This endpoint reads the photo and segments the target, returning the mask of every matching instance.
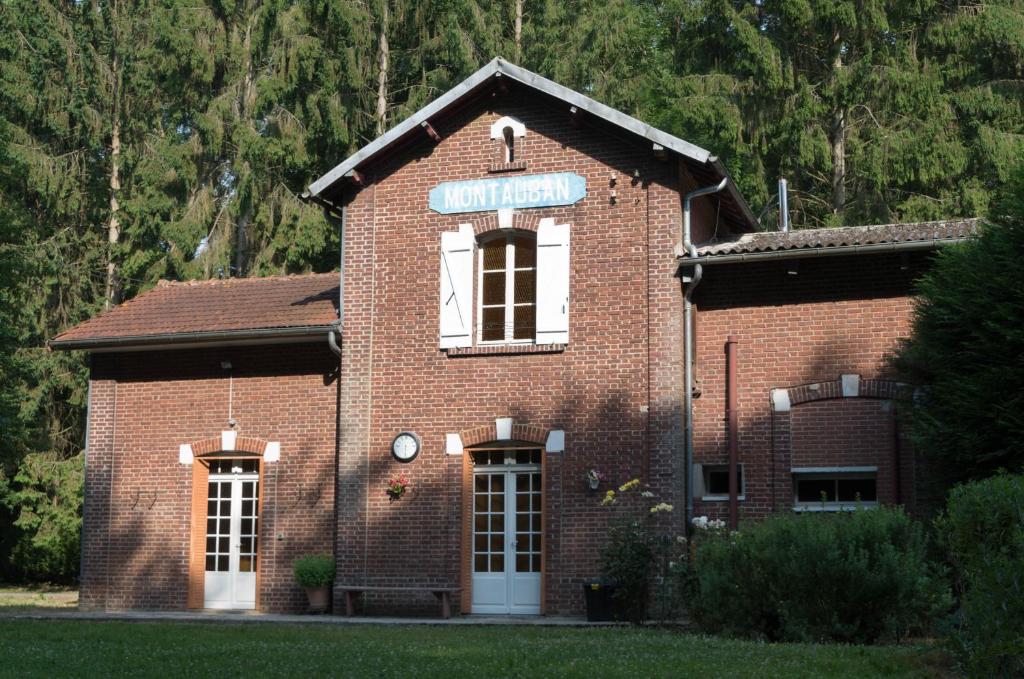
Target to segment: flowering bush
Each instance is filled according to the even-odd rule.
[[[606,481],[606,477],[603,473],[596,469],[589,469],[586,474],[586,479],[591,486],[596,488],[599,483]]]
[[[386,492],[392,500],[396,500],[402,497],[410,486],[410,484],[404,474],[398,474],[400,475],[391,477],[387,483]]]
[[[668,567],[668,555],[671,542],[669,537],[655,525],[659,514],[672,512],[673,506],[664,502],[653,503],[654,494],[646,490],[640,490],[640,479],[634,479],[622,485],[617,490],[609,489],[600,504],[615,512],[608,533],[608,540],[601,559],[603,576],[616,584],[615,598],[624,616],[634,622],[642,622],[647,616],[652,583],[656,581],[664,583]],[[664,597],[656,597],[664,604]]]

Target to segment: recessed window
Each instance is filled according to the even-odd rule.
[[[510,126],[506,126],[502,131],[502,133],[504,144],[505,158],[503,162],[510,163],[515,161],[515,136],[514,129]]]
[[[704,493],[701,500],[727,500],[729,496],[729,465],[703,465],[703,471]],[[743,467],[741,463],[737,468],[738,499],[745,499],[745,489]]]
[[[531,233],[508,233],[484,241],[479,249],[479,319],[479,341],[483,343],[518,342],[532,342],[536,335],[536,239]]]
[[[859,506],[869,507],[877,505],[877,469],[838,468],[828,471],[793,470],[794,496],[794,507],[799,510],[810,511],[835,511],[853,509]]]

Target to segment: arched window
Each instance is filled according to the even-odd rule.
[[[478,329],[479,342],[486,343],[509,342],[533,342],[536,335],[536,239],[534,233],[510,232],[496,235],[481,242],[479,249],[478,283],[479,297]]]

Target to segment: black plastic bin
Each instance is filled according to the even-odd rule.
[[[617,589],[617,585],[604,581],[594,580],[583,583],[587,615],[587,620],[591,622],[612,621],[620,619],[617,603],[613,597]]]

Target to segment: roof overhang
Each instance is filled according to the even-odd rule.
[[[505,78],[563,101],[580,111],[649,141],[653,151],[674,153],[692,163],[709,168],[718,176],[728,178],[727,192],[736,203],[743,217],[752,229],[759,223],[722,163],[708,151],[530,71],[497,57],[459,84],[396,126],[361,149],[311,184],[302,195],[303,199],[328,207],[334,207],[333,196],[346,178],[355,180],[359,169],[413,135],[421,135],[423,126],[436,116],[482,91],[496,79]]]
[[[308,342],[324,339],[329,332],[338,330],[338,324],[275,328],[226,330],[222,331],[206,331],[128,336],[90,338],[78,340],[52,340],[48,346],[54,350],[84,350],[96,353],[102,352],[197,348],[207,346],[229,346],[271,344],[286,344]]]
[[[964,242],[967,238],[944,238],[916,241],[855,245],[808,247],[760,252],[708,255],[693,257],[678,254],[677,261],[679,268],[690,267],[700,264],[704,266],[750,262],[757,262],[819,257],[861,255],[908,252],[916,252],[934,250],[951,243]]]

